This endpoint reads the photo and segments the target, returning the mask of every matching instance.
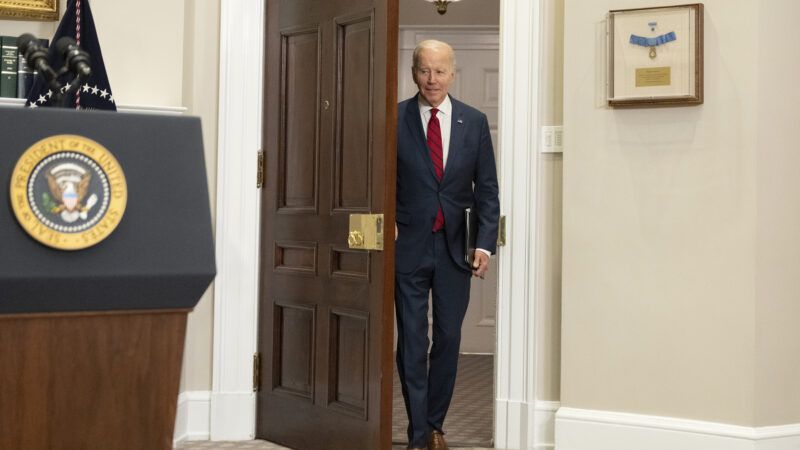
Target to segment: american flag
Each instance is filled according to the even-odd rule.
[[[92,74],[77,90],[68,96],[66,103],[70,108],[79,109],[99,109],[116,111],[116,105],[104,64],[101,50],[88,0],[68,0],[65,13],[54,36],[50,41],[49,58],[50,65],[57,71],[64,65],[63,55],[58,54],[55,43],[62,37],[67,36],[71,37],[77,41],[78,45],[90,55]],[[40,74],[35,79],[27,98],[26,106],[34,108],[39,107],[55,106],[53,100],[53,93]],[[73,76],[70,72],[59,77],[59,82],[63,85],[71,81]]]

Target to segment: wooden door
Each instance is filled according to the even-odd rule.
[[[417,28],[410,26],[401,30],[398,69],[398,90],[401,101],[416,94],[418,90],[412,79],[410,67],[414,48],[419,41],[426,39],[435,39],[447,42],[455,49],[457,63],[456,77],[449,91],[456,98],[478,109],[487,115],[496,157],[499,161],[498,135],[499,89],[499,30],[495,28],[455,27],[437,30],[426,27]],[[496,342],[495,335],[496,310],[498,287],[499,259],[493,254],[490,264],[490,268],[484,279],[472,278],[469,304],[462,328],[460,351],[464,353],[494,354]]]
[[[394,258],[393,226],[395,194],[397,0],[268,0],[266,16],[265,103],[263,136],[266,164],[262,209],[259,349],[261,356],[261,387],[257,397],[256,436],[297,449],[387,449],[391,447],[391,408]],[[347,243],[349,215],[360,213],[384,214],[385,246],[383,251],[350,250]]]

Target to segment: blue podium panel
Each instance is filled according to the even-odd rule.
[[[193,308],[216,274],[207,182],[200,118],[52,109],[25,109],[0,107],[0,135],[3,143],[0,152],[0,314],[47,312]],[[81,221],[91,220],[77,208],[70,210],[77,198],[88,206],[89,212],[104,211],[103,188],[110,189],[112,198],[120,178],[113,173],[106,177],[106,185],[92,185],[100,195],[85,195],[90,183],[69,182],[70,176],[81,177],[70,172],[72,165],[65,163],[56,168],[47,167],[41,181],[17,180],[17,189],[24,181],[29,197],[44,205],[42,216],[54,217],[52,225],[64,235],[92,239],[105,233],[99,242],[87,248],[65,251],[47,246],[48,235],[33,237],[37,232],[48,233],[42,228],[26,231],[15,216],[11,195],[14,185],[12,176],[22,156],[37,143],[59,135],[68,135],[96,142],[113,156],[124,174],[127,198],[121,219],[109,208],[108,222],[116,226],[111,232],[105,227],[79,228]],[[51,156],[65,149],[48,149]],[[76,226],[64,226],[63,221],[72,221]],[[91,178],[96,184],[103,174]]]

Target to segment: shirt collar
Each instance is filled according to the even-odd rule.
[[[437,108],[442,115],[450,116],[452,111],[452,103],[448,94],[442,102]],[[418,95],[418,102],[419,108],[421,113],[425,114],[429,112],[433,107],[420,95]]]

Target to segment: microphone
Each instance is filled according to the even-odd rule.
[[[39,40],[33,35],[27,33],[19,36],[18,41],[18,47],[20,52],[24,57],[29,66],[34,67],[37,71],[48,79],[48,81],[56,77],[55,73],[48,63],[48,51],[45,47],[41,46]]]
[[[57,41],[56,48],[59,54],[63,55],[65,62],[65,66],[76,75],[77,79],[82,80],[88,79],[91,74],[90,59],[89,54],[78,46],[77,42],[72,38],[68,36],[64,36]]]

